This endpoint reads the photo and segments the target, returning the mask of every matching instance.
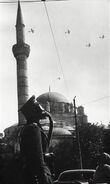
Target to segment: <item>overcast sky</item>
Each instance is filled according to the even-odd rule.
[[[33,3],[21,3],[23,18],[25,26],[26,43],[30,45],[31,49],[29,58],[27,59],[28,65],[29,93],[29,97],[35,93],[36,97],[48,91],[50,86],[52,91],[58,92],[64,95],[71,103],[75,95],[76,97],[76,106],[83,105],[85,110],[85,113],[88,117],[89,122],[94,123],[99,122],[107,125],[110,121],[110,88],[110,63],[109,56],[110,52],[109,43],[109,30],[110,20],[109,0],[69,0],[65,1],[56,1],[46,2],[46,5],[55,41],[51,31],[43,2]],[[17,9],[17,3],[4,4],[0,4],[0,131],[9,126],[18,122],[17,103],[17,86],[16,65],[16,61],[12,52],[12,47],[16,42],[16,33],[15,29]],[[34,30],[34,33],[30,32],[31,28]]]

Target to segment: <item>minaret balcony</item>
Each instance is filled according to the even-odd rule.
[[[27,58],[29,56],[30,50],[30,46],[28,44],[24,43],[18,43],[14,45],[13,44],[12,50],[15,58],[17,59],[22,58],[20,57]]]

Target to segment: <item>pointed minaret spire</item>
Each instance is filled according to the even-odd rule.
[[[17,66],[17,84],[18,102],[18,110],[25,104],[29,97],[28,90],[28,77],[27,68],[28,70],[27,63],[27,59],[29,55],[30,51],[30,47],[29,45],[25,43],[25,36],[24,31],[25,25],[23,23],[22,13],[21,10],[20,1],[18,0],[17,18],[16,21],[16,42],[18,42],[14,45],[13,46],[12,50],[13,50],[14,57],[16,58]],[[25,118],[21,112],[19,112],[18,115],[18,124],[24,124],[26,122]]]
[[[25,26],[23,22],[22,13],[20,3],[20,1],[18,0],[18,6],[17,13],[16,26],[16,35],[17,43],[20,43],[25,42],[25,37],[24,30]]]
[[[23,23],[22,13],[20,3],[20,1],[18,0],[18,5],[17,16],[16,25],[21,24],[25,25]]]

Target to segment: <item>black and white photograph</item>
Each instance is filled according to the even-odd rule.
[[[110,0],[0,0],[0,184],[95,184],[110,184]]]

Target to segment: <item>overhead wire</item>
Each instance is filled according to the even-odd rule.
[[[67,84],[63,70],[63,69],[60,57],[59,50],[57,46],[56,41],[53,30],[50,19],[48,12],[48,11],[45,1],[42,1],[44,5],[45,10],[48,20],[49,25],[53,39],[55,48],[56,50],[56,52],[60,66],[62,74],[64,81],[67,92],[68,93],[68,88]],[[67,94],[67,95],[68,95],[69,94]]]
[[[20,3],[31,3],[36,2],[34,3],[38,2],[42,2],[39,0],[31,0],[27,1],[27,0],[26,1],[22,0],[24,1],[20,1]],[[10,3],[8,4],[12,3],[11,4],[19,2],[17,1],[0,1],[0,3],[5,4],[5,3],[7,4]]]
[[[95,100],[89,101],[86,103],[82,105],[85,105],[90,104],[96,102],[109,98],[110,98],[110,96],[104,96],[106,97],[102,97]]]
[[[32,3],[41,2],[44,1],[42,2],[47,1],[49,2],[54,1],[68,1],[66,0],[23,0],[19,2],[22,3]],[[19,1],[14,0],[16,1],[10,1],[12,0],[8,1],[0,1],[0,3],[17,3]]]

